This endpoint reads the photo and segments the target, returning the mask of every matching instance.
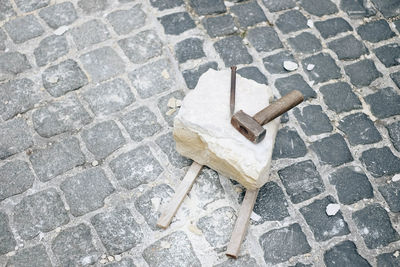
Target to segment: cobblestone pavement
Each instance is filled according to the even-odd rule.
[[[294,266],[400,266],[400,60],[399,31],[400,0],[263,0],[251,1],[193,0],[74,0],[68,1],[40,0],[0,0],[0,180],[0,266],[79,266],[91,264],[98,266]],[[282,125],[277,136],[270,182],[261,188],[249,229],[238,260],[228,260],[224,254],[243,194],[243,187],[205,167],[168,230],[160,230],[155,226],[160,207],[169,200],[191,162],[175,151],[171,131],[175,112],[167,106],[169,98],[182,99],[208,68],[221,69],[237,64],[239,75],[273,87],[277,96],[293,89],[301,90],[307,98],[305,102],[281,118]],[[290,72],[282,68],[285,60],[297,62],[298,69]],[[340,210],[329,217],[325,211],[334,202],[340,205]]]

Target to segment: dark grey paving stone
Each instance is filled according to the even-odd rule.
[[[15,75],[23,72],[29,69],[31,69],[31,65],[25,54],[22,54],[18,52],[5,52],[0,55],[0,73]]]
[[[307,70],[307,65],[312,64],[316,66],[311,70],[306,72],[309,77],[309,79],[315,81],[315,83],[322,83],[334,79],[338,79],[342,77],[340,72],[340,68],[336,65],[335,61],[329,54],[323,53],[319,53],[319,54],[311,56],[303,60],[302,61],[303,68]]]
[[[51,263],[45,248],[44,245],[40,244],[35,246],[22,249],[23,250],[18,250],[15,255],[11,256],[8,261],[6,266],[18,266],[22,267],[24,266],[29,267],[27,266],[36,267],[49,267],[53,266]]]
[[[220,182],[219,175],[217,172],[205,166],[204,166],[201,171],[192,188],[189,194],[190,199],[194,196],[196,197],[196,202],[197,206],[201,208],[205,208],[209,204],[220,199],[224,198],[224,190]]]
[[[306,206],[299,209],[305,219],[308,225],[312,231],[315,239],[318,242],[326,241],[336,236],[341,236],[346,235],[350,233],[347,223],[344,219],[340,210],[334,216],[328,216],[326,213],[326,208],[329,204],[336,203],[336,200],[330,195],[322,199],[318,199]]]
[[[400,19],[399,19],[392,21],[394,24],[398,32],[400,31]]]
[[[322,164],[328,164],[332,166],[338,166],[343,164],[349,162],[353,161],[353,158],[349,149],[344,139],[340,134],[337,133],[330,136],[321,139],[312,143],[310,147],[317,155],[319,159]]]
[[[161,130],[161,125],[158,123],[156,115],[146,106],[142,106],[122,116],[120,120],[121,122],[128,132],[132,140],[139,142],[148,137],[152,136]]]
[[[323,21],[318,21],[314,22],[314,24],[317,29],[320,33],[323,38],[329,38],[335,36],[340,33],[350,31],[354,30],[353,29],[349,23],[345,20],[342,18],[333,18]]]
[[[0,255],[3,255],[9,252],[14,250],[16,245],[16,242],[12,233],[11,229],[9,225],[9,219],[6,213],[0,212]]]
[[[169,14],[159,18],[158,19],[163,26],[164,28],[164,32],[167,34],[174,35],[178,35],[188,30],[195,28],[196,26],[193,20],[187,12],[176,12],[178,13]]]
[[[0,9],[0,20],[4,20],[15,15],[16,15],[16,13],[13,9],[12,4],[11,5],[10,0],[3,0]]]
[[[15,195],[20,194],[32,187],[35,178],[27,163],[23,161],[19,160],[14,160],[16,161],[6,162],[0,168],[0,201]]]
[[[336,267],[349,266],[362,267],[371,266],[366,259],[359,255],[356,245],[352,241],[346,240],[334,246],[328,250],[324,254],[324,262],[327,267]]]
[[[329,0],[301,0],[300,3],[304,10],[313,15],[315,15],[321,17],[321,16],[333,14],[338,12],[338,10],[335,4]]]
[[[259,238],[259,242],[264,252],[264,259],[267,264],[275,264],[287,261],[294,256],[305,254],[311,251],[311,248],[304,233],[303,232],[299,224],[295,223],[286,227],[278,229],[275,229],[265,233]]]
[[[311,198],[318,195],[325,190],[321,177],[314,164],[310,159],[305,161],[299,162],[284,168],[278,171],[278,174],[292,202],[296,204]]]
[[[294,50],[294,51],[307,54],[312,54],[317,52],[321,50],[322,48],[321,42],[312,34],[307,32],[303,32],[295,37],[289,38],[288,41],[291,46]]]
[[[372,1],[379,11],[387,18],[389,18],[394,17],[399,15],[400,4],[398,1],[394,0],[372,0]]]
[[[360,159],[366,167],[369,172],[375,177],[380,177],[386,175],[392,175],[400,172],[400,158],[396,157],[387,146],[380,148],[372,148],[363,152]]]
[[[304,264],[300,262],[297,263],[293,266],[289,266],[292,267],[312,267],[312,264]]]
[[[138,245],[143,238],[143,234],[139,224],[135,220],[128,208],[120,207],[113,210],[97,214],[91,218],[91,222],[100,238],[108,253],[113,254],[119,254],[129,250]]]
[[[77,166],[85,163],[85,157],[80,149],[79,143],[77,139],[73,137],[69,138],[70,139],[65,139],[46,148],[41,150],[34,151],[30,158],[33,168],[38,177],[40,181],[44,182],[48,181],[57,176],[67,171],[72,169]]]
[[[207,32],[210,37],[215,37],[233,34],[237,31],[233,17],[229,14],[213,17],[209,17],[202,19],[202,23]]]
[[[283,114],[280,116],[280,122],[283,123],[287,123],[289,121],[289,117],[287,112]]]
[[[272,74],[284,74],[289,72],[283,67],[284,61],[290,61],[296,63],[297,63],[292,54],[288,51],[283,51],[263,58],[263,62],[264,66],[267,70],[269,72]]]
[[[6,48],[6,43],[5,43],[7,39],[8,39],[6,34],[2,28],[0,28],[0,51],[4,51]]]
[[[317,105],[308,105],[301,109],[296,107],[293,112],[301,127],[305,134],[309,136],[314,135],[330,132],[334,129],[333,128],[328,117],[322,110],[321,106]]]
[[[203,47],[204,40],[202,40],[198,38],[188,38],[182,41],[181,41],[176,44],[174,49],[175,51],[176,57],[179,63],[183,63],[189,60],[196,59],[198,59],[206,56],[204,52]]]
[[[187,266],[200,267],[201,264],[194,251],[192,245],[189,240],[186,234],[182,231],[177,231],[164,237],[152,244],[148,247],[144,249],[142,255],[145,260],[150,267],[167,266]],[[165,248],[165,243],[170,244],[169,248]]]
[[[202,231],[205,238],[210,245],[215,248],[220,248],[227,244],[230,239],[231,234],[235,223],[236,217],[235,210],[230,207],[222,207],[213,211],[210,215],[200,218],[197,223],[197,227]]]
[[[395,267],[400,265],[400,257],[397,257],[393,255],[397,252],[395,251],[388,253],[384,253],[377,256],[377,265],[381,267]]]
[[[26,13],[27,12],[33,11],[47,6],[49,4],[50,0],[15,0],[15,2],[17,6],[21,11]]]
[[[380,61],[388,68],[394,66],[396,66],[400,64],[399,60],[400,56],[400,46],[396,43],[392,43],[380,47],[375,49],[374,48],[374,52]]]
[[[175,117],[178,113],[178,109],[172,114],[170,115],[166,113],[171,109],[168,107],[168,103],[169,99],[174,98],[178,100],[182,100],[183,99],[185,95],[183,91],[182,90],[178,90],[159,98],[157,104],[158,107],[164,119],[168,124],[171,127],[173,127],[173,122]]]
[[[394,147],[397,151],[400,151],[400,120],[399,122],[395,122],[386,126],[387,129],[389,134],[390,139]]]
[[[272,51],[276,49],[283,48],[283,46],[276,31],[271,27],[259,27],[248,30],[247,34],[247,38],[248,38],[250,42],[258,52],[268,52]]]
[[[361,87],[370,85],[373,81],[380,77],[382,77],[382,73],[377,70],[375,65],[373,61],[369,59],[365,59],[352,64],[348,65],[344,67],[346,73],[350,78],[350,82],[355,86],[359,88]]]
[[[304,142],[298,134],[297,131],[288,127],[284,127],[277,132],[275,143],[272,156],[273,159],[286,158],[296,158],[305,156],[307,152],[307,149]]]
[[[40,36],[44,33],[44,30],[40,24],[37,18],[33,15],[26,15],[28,16],[19,17],[5,23],[4,28],[7,32],[9,36],[13,41],[14,43],[19,44]]]
[[[157,221],[161,214],[160,208],[167,204],[170,200],[174,193],[174,190],[170,186],[165,184],[155,186],[141,195],[135,200],[135,207],[139,212],[145,219],[148,225],[153,231],[160,230],[160,229],[157,225]],[[160,206],[156,206],[152,203],[158,203]]]
[[[348,35],[348,36],[334,40],[328,43],[328,47],[335,52],[339,59],[342,60],[353,60],[357,59],[361,56],[369,53],[367,48],[366,47],[362,42],[358,40],[352,35]]]
[[[153,0],[149,3],[154,7],[161,11],[166,9],[170,9],[176,7],[181,6],[184,4],[183,0]]]
[[[399,89],[400,89],[400,72],[394,72],[396,73],[391,73],[390,76],[391,78]]]
[[[151,152],[148,146],[140,146],[128,152],[122,154],[110,162],[109,166],[114,174],[116,179],[119,181],[120,185],[130,190],[142,184],[150,182],[155,180],[164,171],[160,164]]]
[[[32,136],[29,128],[26,122],[23,118],[16,118],[0,124],[0,136],[2,137],[0,140],[0,159],[4,159],[8,157],[17,153],[21,152],[30,147],[34,144]]]
[[[295,0],[283,0],[279,1],[271,0],[262,0],[263,4],[267,7],[270,12],[276,12],[292,8],[296,6]]]
[[[139,33],[131,37],[126,38],[118,41],[119,45],[131,62],[136,64],[143,63],[147,61],[152,58],[162,55],[162,43],[160,39],[156,33],[152,30],[148,30]]]
[[[371,111],[375,116],[381,119],[400,114],[400,96],[393,88],[389,87],[381,89],[377,92],[364,97],[365,101],[369,104]]]
[[[119,10],[109,13],[106,18],[112,26],[114,30],[117,34],[122,35],[127,34],[136,29],[140,28],[145,25],[146,17],[145,12],[141,9],[141,5],[134,5],[131,9],[125,10]],[[150,3],[154,3],[154,1],[150,1]]]
[[[173,74],[170,61],[167,59],[161,59],[154,62],[144,65],[127,74],[130,80],[131,80],[132,84],[138,93],[141,98],[148,98],[152,96],[168,90],[175,84],[174,81]]]
[[[176,150],[175,140],[174,140],[171,132],[167,132],[169,133],[159,136],[155,141],[157,144],[161,149],[168,157],[169,162],[174,166],[178,168],[182,168],[188,166],[192,163],[192,160],[188,158],[181,156]]]
[[[392,226],[390,219],[385,209],[378,204],[372,204],[360,210],[353,212],[352,217],[358,229],[360,234],[363,238],[367,248],[371,249],[380,248],[400,239],[399,235],[396,231]]]
[[[386,21],[382,19],[382,20],[373,21],[368,23],[366,23],[358,27],[357,30],[358,34],[360,35],[362,39],[370,42],[375,43],[391,38],[395,36],[395,34],[391,29],[389,25]]]
[[[253,62],[253,57],[249,54],[247,49],[242,40],[239,36],[231,36],[220,40],[214,43],[214,47],[224,62],[226,67],[242,64],[249,64]]]
[[[86,14],[91,14],[104,11],[105,10],[109,7],[109,2],[106,0],[81,0],[77,2],[78,6],[78,7],[82,9]]]
[[[13,118],[16,114],[22,113],[34,107],[34,104],[40,100],[41,95],[34,84],[34,82],[26,78],[21,79],[13,80],[0,84],[0,114],[3,119],[6,120]]]
[[[219,264],[212,266],[215,267],[240,267],[244,266],[251,267],[257,267],[259,266],[254,258],[250,257],[249,254],[247,254],[243,256],[240,256],[236,259],[230,258],[223,262]]]
[[[393,183],[383,185],[379,187],[378,186],[379,191],[385,199],[385,200],[388,204],[391,212],[400,212],[400,198],[398,197],[400,194],[400,182],[391,182]]]
[[[196,86],[200,77],[211,68],[215,70],[217,70],[218,66],[217,62],[209,62],[203,64],[196,68],[185,70],[182,73],[183,76],[186,84],[189,89],[194,89]]]
[[[49,232],[60,226],[68,223],[69,219],[68,215],[60,196],[55,189],[51,188],[25,197],[14,207],[13,216],[13,221],[18,233],[24,240],[28,240],[32,239],[41,233]]]
[[[359,201],[359,200],[372,198],[374,196],[372,187],[369,181],[367,176],[362,172],[360,168],[350,166],[348,167],[344,167],[337,170],[329,176],[330,183],[334,185],[336,189],[338,197],[340,203],[347,205],[353,204]]]
[[[43,66],[67,54],[69,50],[68,44],[65,36],[51,35],[41,40],[38,47],[34,51],[37,66]]]
[[[223,0],[190,0],[189,4],[198,15],[207,15],[218,14],[226,12],[226,7]]]
[[[306,100],[310,98],[316,98],[316,92],[311,88],[300,74],[295,74],[290,76],[276,79],[275,84],[274,84],[282,96],[286,95],[287,94],[293,90],[299,90],[303,95]]]
[[[372,16],[376,14],[376,10],[371,6],[366,6],[366,2],[358,0],[341,0],[340,4],[340,8],[346,12],[351,18],[355,18],[368,17]]]
[[[248,67],[244,67],[237,70],[237,74],[243,77],[244,78],[252,80],[258,83],[268,85],[268,81],[266,76],[262,73],[261,72],[257,67],[250,66]]]
[[[351,145],[370,144],[378,142],[382,140],[382,138],[379,132],[376,128],[374,124],[366,114],[362,113],[354,113],[341,119],[339,122],[338,128],[345,133],[348,140]]]
[[[255,1],[252,1],[241,4],[242,3],[230,7],[230,12],[232,12],[235,16],[236,17],[240,27],[244,29],[248,27],[253,26],[259,23],[268,21],[267,20],[267,18],[264,13],[260,6]]]
[[[300,11],[296,10],[291,10],[284,13],[279,16],[275,23],[278,28],[284,33],[288,33],[308,28],[307,23],[307,19]]]
[[[46,22],[48,26],[54,29],[55,29],[61,26],[68,25],[72,24],[78,17],[75,9],[73,4],[70,2],[64,2],[53,5],[52,5],[43,9],[38,13],[41,18]]]
[[[84,67],[88,73],[91,77],[93,82],[97,83],[111,78],[125,71],[125,65],[122,60],[114,50],[110,47],[106,46],[92,51],[84,54],[79,57]]]
[[[58,261],[59,266],[68,266],[85,265],[94,264],[98,260],[100,256],[100,251],[99,253],[93,244],[92,234],[89,227],[85,224],[81,223],[81,224],[66,229],[61,231],[53,240],[51,244],[51,248]]]
[[[328,108],[338,113],[350,111],[356,109],[361,109],[362,105],[359,99],[353,91],[349,84],[342,82],[335,83],[329,84],[320,87],[320,91],[323,95],[323,99]]]
[[[79,50],[83,49],[93,45],[104,41],[110,38],[111,36],[105,25],[101,21],[97,19],[93,19],[82,24],[76,27],[71,30],[71,34],[78,49]]]
[[[118,78],[97,86],[89,88],[81,93],[85,101],[88,102],[91,109],[96,115],[107,115],[121,110],[133,103],[136,100],[128,84],[123,80]]]

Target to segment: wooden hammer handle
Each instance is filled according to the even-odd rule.
[[[294,90],[289,93],[271,104],[265,108],[254,115],[253,118],[256,121],[261,125],[263,125],[271,121],[282,114],[291,109],[300,103],[304,100],[304,96],[299,90]]]

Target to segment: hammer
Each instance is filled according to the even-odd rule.
[[[305,99],[301,92],[297,90],[294,90],[289,93],[271,104],[257,113],[252,117],[247,114],[241,110],[235,113],[231,118],[231,124],[243,135],[252,142],[256,144],[262,141],[266,134],[266,130],[262,126],[294,107],[299,104]]]

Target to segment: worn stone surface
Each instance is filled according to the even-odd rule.
[[[374,52],[380,61],[388,68],[394,66],[399,65],[400,51],[400,46],[396,43],[390,43],[392,44],[385,45],[378,48],[374,49]]]
[[[393,123],[386,126],[390,137],[390,139],[393,145],[397,151],[400,151],[400,122],[395,122]]]
[[[263,0],[263,4],[267,7],[270,12],[275,12],[279,11],[284,10],[295,7],[296,5],[294,0],[283,0],[279,1],[269,0]]]
[[[309,136],[311,135],[315,135],[330,132],[334,129],[333,128],[327,115],[322,112],[322,107],[318,105],[308,105],[301,109],[295,108],[293,112],[305,134]]]
[[[16,242],[10,228],[9,223],[9,218],[6,213],[0,212],[0,255],[2,255],[14,250],[16,243]]]
[[[154,7],[161,11],[167,9],[169,9],[180,6],[184,4],[183,0],[153,0],[149,3]]]
[[[332,14],[333,14],[339,11],[338,10],[335,4],[329,0],[301,0],[300,3],[303,8],[309,13],[313,15],[320,16]]]
[[[299,90],[303,95],[305,99],[313,98],[317,97],[315,92],[308,84],[301,75],[297,74],[295,74],[290,76],[276,79],[275,84],[275,86],[279,91],[282,97],[283,96],[287,94],[293,90]]]
[[[355,0],[342,0],[340,3],[340,7],[352,18],[368,17],[372,16],[376,14],[376,10],[370,5],[369,6],[367,2]]]
[[[44,246],[40,244],[40,245],[35,246],[27,248],[17,251],[17,252],[14,256],[10,257],[9,261],[7,262],[7,266],[18,266],[47,267],[51,267],[52,265],[48,255]]]
[[[354,60],[358,58],[363,55],[368,53],[368,50],[362,42],[358,40],[352,35],[349,35],[342,38],[329,42],[328,45],[329,48],[334,51],[340,60]]]
[[[400,5],[398,1],[392,0],[387,1],[381,0],[372,0],[372,1],[378,10],[387,18],[389,18],[397,16],[399,13]]]
[[[282,48],[283,46],[279,37],[275,30],[271,27],[259,27],[248,30],[248,34],[247,37],[251,43],[259,53],[263,51],[266,52],[272,51],[276,49]]]
[[[87,22],[71,30],[72,35],[75,43],[78,49],[82,49],[87,47],[104,41],[110,38],[110,34],[106,27],[103,23],[98,20],[94,19]]]
[[[0,140],[0,159],[4,159],[10,156],[25,150],[30,147],[34,144],[32,136],[31,131],[23,118],[16,118],[0,124],[0,136],[2,137]]]
[[[223,1],[224,0],[190,0],[190,5],[198,15],[206,15],[217,14],[222,13],[226,11],[226,7]]]
[[[352,31],[352,27],[351,26],[347,21],[342,18],[332,18],[322,21],[316,21],[314,24],[317,29],[320,33],[323,38],[329,38],[338,35],[338,34],[343,32]]]
[[[273,152],[273,156],[272,154],[273,159],[284,158],[296,158],[304,156],[307,152],[307,150],[304,142],[296,131],[288,127],[284,127],[278,131],[275,142]],[[291,146],[287,146],[290,142]]]
[[[78,17],[75,9],[73,4],[70,2],[63,2],[61,3],[55,4],[40,10],[39,15],[51,28],[56,29],[59,27],[66,25],[69,25],[75,21]]]
[[[398,182],[395,182],[388,184],[378,187],[379,191],[385,199],[388,204],[391,211],[394,212],[400,212],[400,200],[398,197],[400,194],[400,186],[399,188],[400,183]]]
[[[246,3],[234,5],[235,6],[230,7],[230,12],[232,12],[235,16],[236,17],[240,27],[243,28],[256,25],[256,24],[267,21],[267,18],[259,5],[255,1],[251,1]]]
[[[110,23],[117,34],[121,35],[130,33],[132,31],[141,27],[145,25],[146,20],[146,16],[145,12],[141,9],[141,5],[134,5],[131,9],[125,10],[118,10],[111,13],[107,15],[107,19]]]
[[[155,32],[151,30],[141,32],[134,36],[118,41],[119,45],[122,49],[131,62],[136,63],[140,63],[145,62],[154,57],[161,55],[162,49],[162,45],[161,41]]]
[[[384,253],[377,256],[377,262],[378,266],[395,266],[400,264],[400,258],[395,256],[398,251],[399,250],[387,253]]]
[[[247,67],[241,68],[237,70],[237,74],[245,78],[250,79],[258,83],[268,85],[268,81],[266,76],[256,67],[249,66],[251,67]]]
[[[322,83],[334,79],[338,79],[342,77],[341,73],[339,68],[333,59],[329,54],[323,53],[318,54],[307,58],[302,61],[303,68],[306,69],[309,64],[316,65],[313,69],[307,72],[309,79],[317,83]]]
[[[164,28],[164,32],[167,34],[174,35],[178,35],[188,30],[195,28],[196,26],[193,20],[187,12],[179,12],[167,15],[166,15],[162,17],[158,18],[160,22],[163,26]]]
[[[359,254],[356,246],[353,242],[349,241],[344,241],[331,248],[324,253],[324,261],[327,267],[342,266],[347,266],[345,265],[354,266],[371,266],[367,260],[361,256]]]
[[[43,39],[39,44],[39,46],[34,50],[34,54],[36,59],[36,64],[39,66],[43,66],[50,62],[52,62],[61,57],[67,54],[69,50],[67,41],[65,36],[52,35]]]
[[[353,157],[344,139],[340,134],[337,133],[330,136],[321,139],[311,144],[311,148],[317,155],[322,164],[328,164],[334,166],[338,166],[345,163],[353,161]]]
[[[222,36],[231,34],[237,31],[233,17],[231,15],[227,14],[228,15],[224,15],[213,17],[208,17],[203,19],[202,22],[208,34],[212,37]]]
[[[284,33],[288,33],[308,28],[307,23],[307,18],[300,12],[296,10],[292,10],[284,13],[280,15],[276,22],[275,22],[277,27]]]
[[[213,266],[216,267],[240,267],[242,266],[255,267],[259,266],[254,258],[251,257],[247,254],[243,256],[240,256],[236,259],[230,258],[223,262]]]
[[[198,38],[189,38],[180,42],[175,45],[175,52],[177,59],[179,63],[183,63],[189,60],[194,59],[198,59],[206,56],[203,50],[203,43],[204,41]]]
[[[82,9],[86,14],[91,14],[104,11],[106,9],[109,7],[109,2],[106,0],[81,0],[77,2],[78,6],[78,7]]]
[[[389,87],[388,88],[384,88],[372,94],[368,95],[364,98],[367,103],[370,107],[371,111],[373,115],[379,118],[385,118],[396,115],[400,115],[400,95],[393,88]]]
[[[191,164],[192,160],[186,157],[182,156],[176,151],[175,142],[171,132],[168,133],[160,136],[155,140],[157,144],[161,149],[167,156],[171,164],[179,168],[182,168]]]
[[[0,9],[0,20],[4,20],[15,15],[16,13],[13,9],[12,5],[9,0],[4,0],[3,2],[2,0],[2,5]]]
[[[220,182],[219,174],[215,171],[205,166],[204,166],[200,172],[195,182],[189,195],[191,197],[196,197],[197,202],[197,206],[202,208],[206,208],[208,204],[213,203],[213,202],[224,198],[224,190]]]
[[[378,21],[373,21],[362,25],[357,28],[357,32],[361,37],[364,40],[374,43],[391,38],[395,36],[395,34],[391,29],[388,23],[384,20],[376,20]]]
[[[18,52],[5,52],[0,55],[0,72],[4,74],[10,74],[15,75],[23,72],[27,70],[31,69],[31,65],[25,54],[22,54]]]
[[[263,58],[263,62],[264,66],[267,70],[269,72],[272,74],[283,74],[289,72],[283,67],[283,63],[286,61],[297,63],[292,54],[288,51],[283,51]]]
[[[226,67],[228,67],[240,64],[249,64],[253,62],[253,58],[249,53],[241,38],[238,36],[231,36],[220,40],[215,43],[214,46],[216,50],[222,58],[224,62]]]
[[[312,34],[307,32],[303,32],[295,37],[289,38],[288,41],[292,48],[297,52],[308,54],[312,54],[317,52],[321,50],[322,48],[320,41]]]
[[[218,65],[216,62],[209,62],[199,66],[198,68],[191,69],[183,71],[182,74],[185,80],[186,84],[189,89],[194,89],[196,86],[201,75],[208,71],[211,68],[215,70],[217,69]]]
[[[361,109],[362,105],[359,99],[355,93],[351,89],[350,85],[344,82],[336,82],[338,83],[333,83],[325,85],[319,88],[323,96],[323,99],[328,108],[338,113],[350,111],[354,109]]]
[[[178,106],[176,109],[172,114],[169,113],[172,108],[173,111],[173,108],[168,107],[168,100],[169,102],[171,98],[178,100],[182,100],[183,99],[185,94],[182,90],[177,90],[167,95],[160,97],[157,103],[157,105],[164,119],[168,124],[171,128],[173,125],[173,121],[178,112]]]
[[[27,163],[20,160],[10,162],[6,163],[0,167],[0,201],[18,194],[20,194],[32,187],[35,178]]]
[[[4,27],[10,37],[14,43],[19,44],[27,41],[34,38],[38,37],[44,33],[44,29],[40,24],[37,18],[33,15],[29,15],[17,18],[8,22],[4,24]]]
[[[394,155],[392,151],[387,146],[379,148],[372,148],[365,151],[361,155],[360,159],[364,164],[368,171],[375,177],[380,177],[384,175],[390,175],[395,174],[400,172],[400,158]]]
[[[346,135],[348,140],[351,145],[368,144],[379,142],[383,139],[373,123],[366,114],[362,113],[355,113],[345,117],[341,120],[339,122],[338,128],[343,131]]]

